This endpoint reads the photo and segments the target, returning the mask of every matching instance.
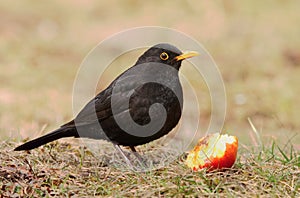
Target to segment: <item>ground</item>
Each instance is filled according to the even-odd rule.
[[[230,169],[219,171],[208,172],[204,170],[197,172],[188,169],[184,162],[185,156],[180,157],[172,163],[158,170],[147,172],[139,172],[124,171],[114,168],[109,164],[110,154],[113,151],[108,151],[106,156],[97,159],[88,149],[68,144],[52,144],[21,155],[10,150],[16,145],[2,141],[0,157],[1,162],[0,169],[0,175],[3,179],[0,182],[1,187],[0,191],[3,196],[13,196],[17,195],[26,196],[98,196],[120,197],[129,196],[149,197],[194,196],[208,196],[217,195],[221,197],[231,197],[242,196],[251,197],[255,196],[286,197],[298,197],[300,185],[300,161],[299,154],[289,145],[284,149],[290,151],[286,153],[274,143],[272,147],[268,148],[255,149],[247,148],[240,148],[240,153],[235,165]]]

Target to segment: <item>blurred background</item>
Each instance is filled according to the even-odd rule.
[[[59,126],[72,118],[72,90],[75,77],[80,64],[88,52],[100,42],[109,36],[125,29],[140,26],[160,26],[172,28],[183,32],[195,38],[209,51],[219,68],[224,80],[227,94],[227,113],[224,127],[224,131],[238,136],[242,143],[253,145],[259,144],[248,121],[249,117],[264,141],[269,142],[275,140],[284,144],[290,141],[300,150],[300,121],[297,114],[300,108],[297,97],[300,93],[299,85],[300,81],[300,27],[300,1],[285,0],[245,1],[198,1],[194,0],[184,1],[142,1],[134,0],[114,1],[72,0],[62,1],[54,0],[49,2],[31,1],[5,1],[0,4],[0,69],[0,139],[35,137]],[[209,118],[210,110],[203,105],[202,116]]]

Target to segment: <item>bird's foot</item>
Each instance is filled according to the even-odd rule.
[[[136,160],[131,160],[127,154],[123,151],[119,145],[115,144],[114,145],[114,146],[119,153],[120,153],[122,157],[125,161],[126,164],[129,169],[137,172],[145,171],[143,170],[147,169],[147,165],[144,159],[139,154],[135,149],[134,147],[130,147],[132,151],[132,154],[135,156]]]
[[[139,164],[140,171],[141,170],[146,169],[147,167],[146,161],[143,159],[141,155],[139,155],[139,154],[136,150],[134,146],[130,146],[130,148],[133,154],[136,158]]]
[[[135,170],[135,167],[130,160],[126,155],[122,149],[121,149],[119,145],[113,144],[117,151],[121,154],[127,165],[131,170]]]

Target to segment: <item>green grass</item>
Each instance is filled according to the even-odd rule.
[[[11,151],[17,144],[10,142],[2,142],[0,145],[0,178],[1,194],[7,196],[21,195],[22,196],[70,196],[74,195],[79,196],[110,196],[114,197],[133,196],[163,196],[167,197],[174,196],[212,196],[229,197],[244,196],[248,197],[255,196],[261,196],[296,197],[300,196],[300,154],[289,144],[282,148],[274,142],[270,146],[260,149],[248,147],[240,147],[237,161],[232,169],[208,172],[204,170],[198,172],[194,172],[184,165],[185,155],[180,157],[172,163],[160,169],[143,173],[139,173],[121,170],[109,166],[112,150],[107,150],[104,156],[97,158],[87,149],[65,143],[61,144],[54,143],[34,150],[29,152],[13,152]]]
[[[263,136],[267,138],[271,136],[279,141],[285,141],[294,135],[293,143],[299,145],[300,137],[297,130],[300,126],[298,115],[299,103],[297,99],[300,69],[299,53],[300,45],[298,37],[300,30],[297,25],[300,13],[298,12],[299,2],[293,1],[284,2],[277,0],[269,3],[231,2],[202,2],[194,6],[192,2],[177,2],[171,5],[156,1],[146,2],[143,8],[134,0],[130,0],[120,6],[117,1],[84,3],[84,1],[80,1],[64,3],[57,0],[47,4],[24,2],[19,7],[12,2],[7,2],[0,5],[0,16],[3,26],[0,35],[0,62],[1,66],[0,81],[0,112],[5,112],[5,116],[0,116],[0,135],[2,139],[8,137],[36,137],[46,124],[48,130],[53,129],[72,118],[72,88],[77,71],[81,62],[85,56],[95,45],[109,36],[130,27],[149,25],[157,25],[173,28],[186,33],[198,40],[210,53],[218,65],[224,79],[227,97],[227,113],[225,125],[225,130],[235,134],[244,141],[250,140],[247,136],[249,128],[247,118],[250,117],[257,126],[264,131]],[[183,68],[182,72],[189,80],[197,85],[197,93],[201,101],[200,107],[201,113],[200,121],[203,127],[207,127],[210,114],[210,97],[204,85],[193,75],[193,71]],[[236,99],[238,95],[244,96],[246,100],[244,104],[239,104]],[[105,82],[111,82],[113,75],[107,75]],[[113,8],[114,12],[109,12],[107,8]],[[157,14],[153,15],[153,9],[157,10]],[[123,70],[130,65],[122,65]],[[120,72],[115,71],[114,76]]]

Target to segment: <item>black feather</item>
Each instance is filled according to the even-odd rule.
[[[78,137],[77,131],[71,128],[60,128],[50,133],[38,138],[25,143],[15,148],[14,151],[29,150],[33,149],[45,144],[61,138],[68,137]]]

